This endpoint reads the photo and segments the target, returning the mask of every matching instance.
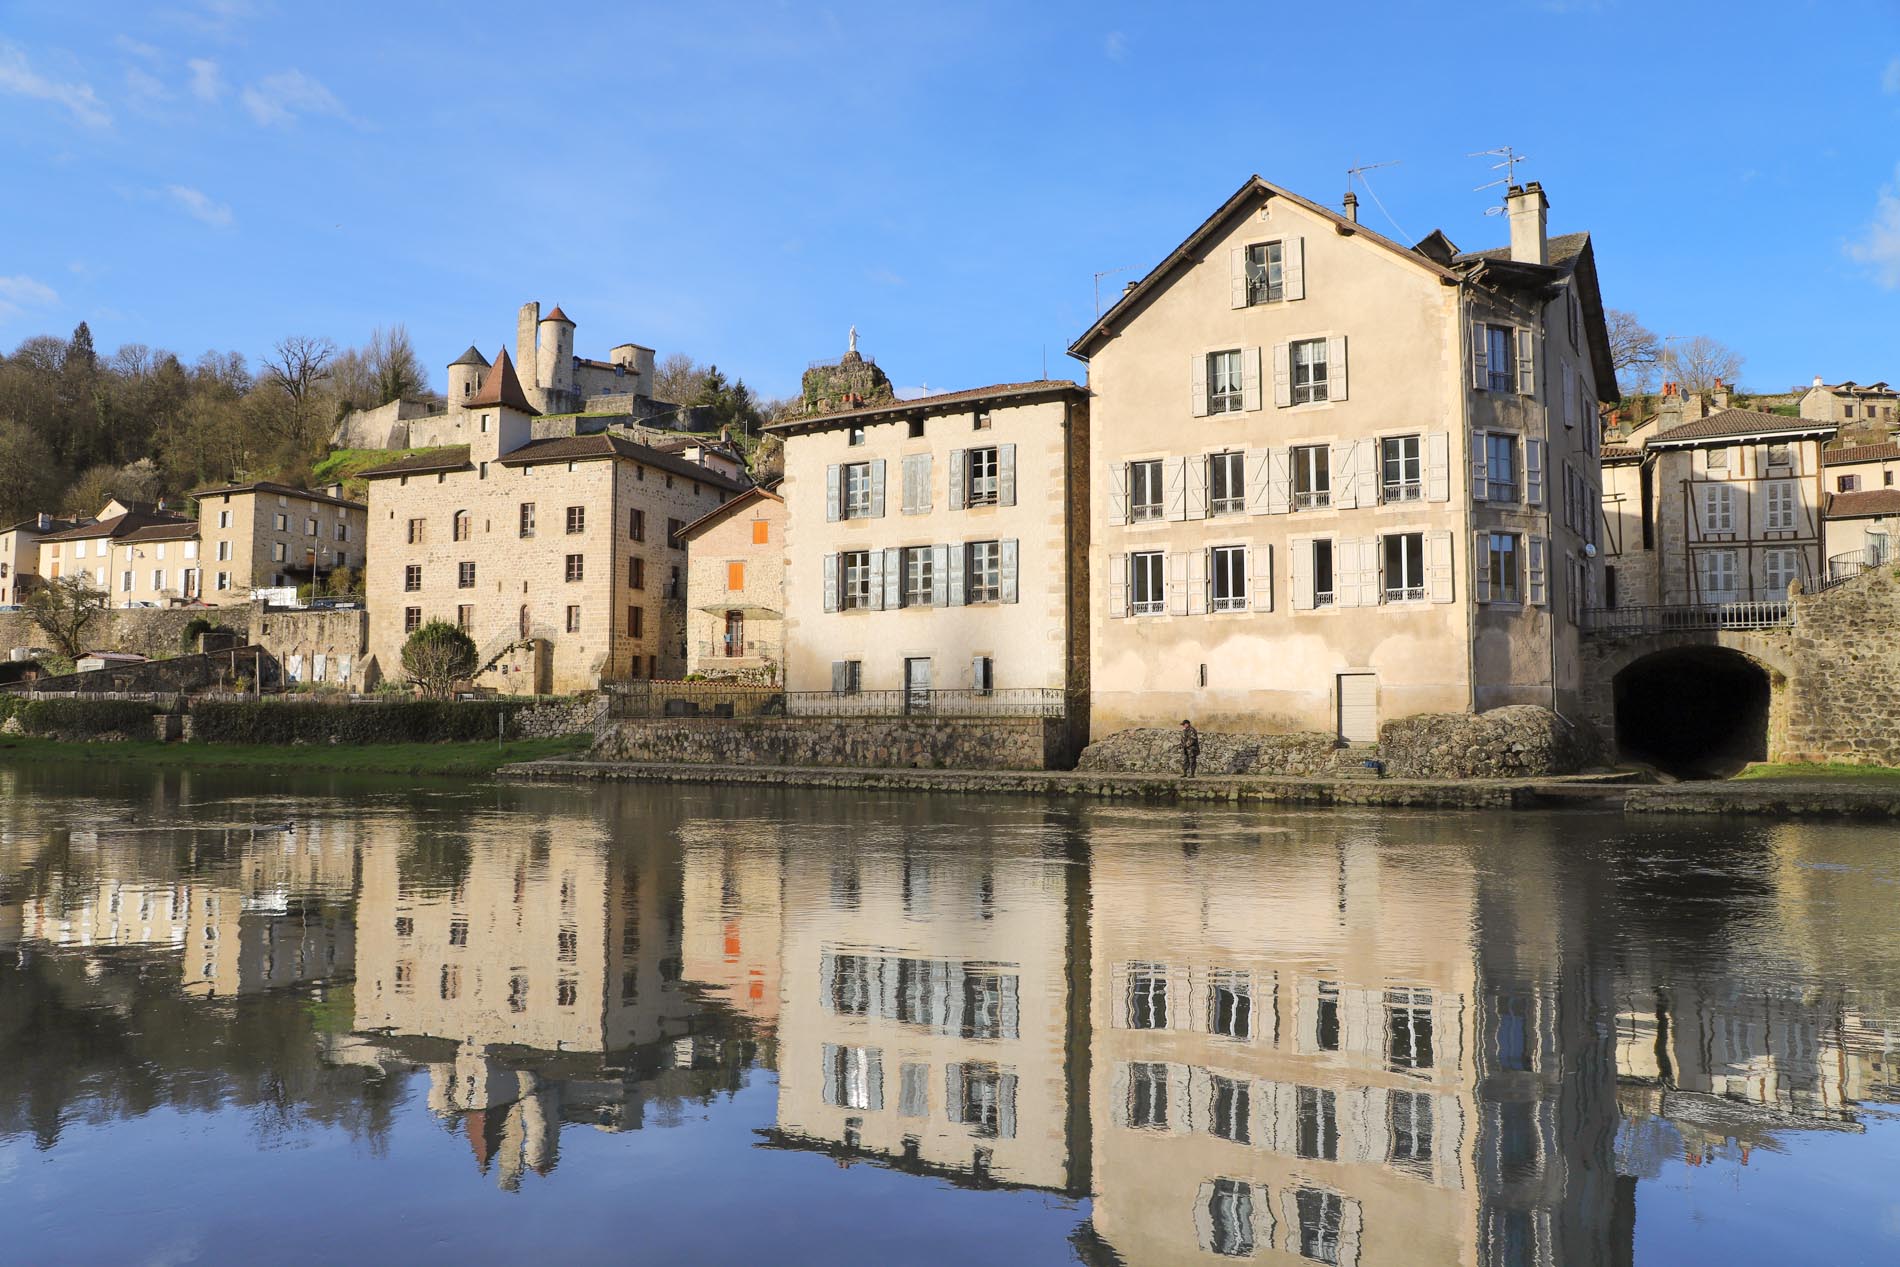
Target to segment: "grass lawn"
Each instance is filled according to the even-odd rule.
[[[1828,763],[1753,763],[1734,777],[1738,780],[1782,779],[1803,779],[1851,781],[1900,785],[1900,769],[1894,768]]]
[[[155,741],[80,743],[25,737],[0,737],[0,765],[76,763],[173,768],[218,768],[467,777],[488,775],[500,766],[520,761],[582,755],[590,745],[587,735],[512,741],[502,745],[484,741],[424,744],[245,746],[241,745],[182,743],[163,744]]]

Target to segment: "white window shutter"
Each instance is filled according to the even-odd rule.
[[[1245,457],[1247,487],[1246,500],[1248,514],[1256,515],[1266,513],[1268,509],[1271,472],[1271,450],[1249,450]]]
[[[847,663],[843,661],[833,661],[831,665],[831,690],[833,694],[845,694],[847,687]]]
[[[1564,399],[1563,404],[1565,428],[1574,428],[1577,423],[1577,411],[1578,399],[1576,379],[1567,375],[1564,378]]]
[[[1549,602],[1548,565],[1548,540],[1541,536],[1531,536],[1526,539],[1527,545],[1527,591],[1530,604],[1539,607],[1547,607]]]
[[[1115,463],[1109,467],[1109,496],[1108,521],[1111,526],[1120,526],[1126,523],[1128,510],[1128,465],[1124,463]]]
[[[827,466],[826,485],[826,516],[828,522],[838,522],[841,516],[841,466],[837,464]]]
[[[1001,602],[1012,604],[1018,602],[1019,584],[1019,543],[1017,539],[1004,539],[999,544]]]
[[[1304,275],[1303,238],[1295,236],[1283,240],[1283,290],[1285,301],[1304,299],[1305,295]]]
[[[893,547],[882,550],[883,597],[882,606],[889,611],[902,608],[904,583],[903,553],[901,549]]]
[[[930,546],[932,561],[932,577],[931,600],[933,606],[941,607],[946,605],[948,597],[948,558],[950,547],[940,544]]]
[[[1543,507],[1545,499],[1546,440],[1528,436],[1525,441],[1525,492],[1527,506]]]
[[[1340,608],[1356,608],[1359,604],[1357,568],[1358,562],[1356,543],[1353,539],[1335,538],[1333,546],[1333,558],[1334,606]]]
[[[1270,481],[1268,491],[1268,513],[1283,514],[1290,512],[1292,474],[1290,449],[1275,449],[1270,452]]]
[[[1273,344],[1272,354],[1274,389],[1274,402],[1277,407],[1288,407],[1292,404],[1291,391],[1291,363],[1290,344],[1286,343]]]
[[[1166,557],[1166,584],[1168,600],[1168,612],[1176,616],[1186,615],[1188,611],[1188,554],[1184,552],[1171,552]]]
[[[1327,339],[1327,399],[1336,401],[1348,399],[1348,371],[1347,340],[1345,336],[1335,336]]]
[[[1273,575],[1273,547],[1269,544],[1255,544],[1248,547],[1250,603],[1254,611],[1273,611],[1274,580]]]
[[[1128,597],[1129,555],[1118,553],[1110,556],[1109,563],[1108,594],[1109,607],[1108,614],[1111,618],[1122,618],[1128,615]]]
[[[1291,559],[1292,608],[1297,611],[1305,611],[1314,609],[1313,541],[1309,538],[1293,538],[1289,543]]]
[[[1487,364],[1488,350],[1486,326],[1482,323],[1474,321],[1471,326],[1471,350],[1472,386],[1479,390],[1485,390],[1488,386],[1488,368]]]
[[[1235,247],[1230,250],[1230,308],[1239,309],[1247,307],[1246,261],[1246,249],[1242,247]]]
[[[1191,356],[1190,382],[1191,398],[1191,412],[1193,417],[1204,417],[1208,415],[1208,401],[1207,378],[1208,365],[1206,355],[1197,353]]]
[[[1517,358],[1517,391],[1519,395],[1536,396],[1536,342],[1534,332],[1526,327],[1515,330]]]
[[[1207,551],[1196,550],[1185,555],[1186,573],[1185,598],[1187,615],[1205,614],[1206,606],[1207,578]]]
[[[823,610],[829,613],[839,610],[840,558],[838,554],[827,554],[823,560]]]
[[[867,585],[869,605],[874,610],[882,610],[885,606],[885,551],[875,549],[868,552],[867,561],[868,585]]]
[[[1016,446],[1012,443],[998,445],[997,467],[998,477],[998,500],[1000,506],[1014,506],[1016,502]]]
[[[1243,410],[1248,411],[1259,411],[1262,407],[1261,375],[1262,371],[1261,349],[1256,346],[1242,349],[1242,380]]]
[[[1329,472],[1331,505],[1336,508],[1349,509],[1358,506],[1357,497],[1356,469],[1360,445],[1355,441],[1331,446],[1329,457]]]
[[[1199,520],[1207,518],[1208,482],[1208,459],[1201,455],[1192,455],[1183,459],[1186,479],[1186,495],[1185,518],[1189,520]]]
[[[1354,473],[1355,487],[1355,500],[1360,507],[1372,507],[1379,503],[1379,456],[1378,441],[1373,439],[1362,439],[1356,443],[1357,456]]]
[[[884,459],[875,459],[870,463],[871,491],[871,517],[881,517],[885,516],[886,464]]]
[[[1426,534],[1426,569],[1428,593],[1431,602],[1442,604],[1454,601],[1453,577],[1454,573],[1453,535],[1450,530],[1434,530]]]
[[[1492,600],[1490,535],[1486,532],[1480,532],[1475,535],[1472,584],[1477,603],[1488,603]]]
[[[1186,458],[1168,460],[1166,464],[1166,517],[1177,522],[1186,519],[1187,500],[1186,485]]]
[[[1445,433],[1431,433],[1425,437],[1426,451],[1426,495],[1428,500],[1434,502],[1446,502],[1450,500],[1449,461],[1449,435]]]
[[[945,606],[962,606],[966,604],[967,594],[965,574],[966,547],[961,543],[951,543],[945,549]]]
[[[967,493],[965,474],[966,452],[960,448],[950,451],[948,469],[948,508],[953,511],[965,508]]]
[[[1489,493],[1487,455],[1487,445],[1488,433],[1475,431],[1472,435],[1472,500],[1481,502],[1488,500]]]

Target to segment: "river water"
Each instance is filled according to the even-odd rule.
[[[1748,821],[1642,821],[1611,814],[1475,814],[1179,808],[707,788],[525,788],[100,769],[0,769],[0,1260],[9,1263],[989,1263],[1692,1264],[1900,1262],[1900,887],[1892,830]]]

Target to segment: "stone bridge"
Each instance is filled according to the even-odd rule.
[[[1900,765],[1900,569],[1878,568],[1823,593],[1794,593],[1784,613],[1742,610],[1721,625],[1672,629],[1637,620],[1587,634],[1582,647],[1583,712],[1623,758],[1649,761],[1676,774],[1726,774],[1747,760],[1826,761]]]

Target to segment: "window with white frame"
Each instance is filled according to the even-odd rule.
[[[1207,1231],[1209,1242],[1205,1247],[1209,1252],[1225,1257],[1250,1258],[1256,1254],[1254,1226],[1254,1187],[1246,1181],[1224,1177],[1214,1179],[1208,1188]]]
[[[218,561],[229,561],[232,557],[232,543],[229,541],[219,541],[217,545],[217,552],[216,556]]]
[[[1425,989],[1397,988],[1387,990],[1385,1002],[1387,1022],[1387,1062],[1390,1067],[1400,1070],[1428,1069],[1434,1062],[1434,1021],[1431,991]]]
[[[1248,604],[1247,549],[1244,545],[1214,546],[1208,550],[1208,607],[1212,612],[1245,610]]]
[[[1423,532],[1385,535],[1381,541],[1381,554],[1383,584],[1382,600],[1387,603],[1423,600],[1426,594]]]
[[[1296,1101],[1297,1108],[1295,1150],[1296,1156],[1311,1160],[1336,1160],[1338,1156],[1339,1130],[1336,1093],[1332,1089],[1302,1086],[1297,1088]]]
[[[842,470],[843,490],[843,518],[865,518],[871,516],[872,500],[871,465],[866,462],[846,464]]]
[[[1159,615],[1165,611],[1166,603],[1165,576],[1165,556],[1161,551],[1137,552],[1129,556],[1129,610],[1132,615]]]
[[[870,556],[868,551],[851,551],[842,553],[840,573],[842,580],[842,591],[839,605],[841,609],[868,609],[872,604],[870,581]]]
[[[1509,326],[1485,325],[1486,387],[1491,392],[1513,392],[1516,388],[1515,357],[1514,349],[1515,331]]]
[[[1339,1264],[1345,1199],[1337,1193],[1303,1186],[1294,1192],[1294,1205],[1297,1219],[1298,1253],[1311,1261],[1332,1264]]]
[[[1388,503],[1420,500],[1423,495],[1421,437],[1417,435],[1382,437],[1379,442],[1381,478],[1381,501]]]
[[[1708,601],[1723,602],[1734,600],[1740,591],[1739,553],[1734,550],[1712,550],[1701,552],[1703,598]]]
[[[1487,499],[1493,501],[1516,501],[1518,497],[1518,440],[1514,434],[1486,433],[1485,440]]]
[[[1133,1062],[1128,1067],[1128,1098],[1126,1107],[1126,1124],[1133,1129],[1166,1129],[1169,1124],[1169,1098],[1168,1065],[1158,1062]]]
[[[122,583],[121,588],[123,593],[130,593],[134,587],[134,574],[131,570],[127,570],[122,573]]]
[[[1777,548],[1764,551],[1764,582],[1767,598],[1778,601],[1786,599],[1789,585],[1798,576],[1800,555],[1796,548]]]
[[[1291,450],[1292,482],[1292,505],[1295,510],[1323,508],[1331,504],[1329,457],[1329,448],[1323,445],[1296,446]]]
[[[1735,487],[1724,483],[1711,483],[1703,485],[1702,494],[1702,526],[1705,533],[1733,533],[1735,529]]]
[[[1215,1137],[1245,1145],[1251,1142],[1251,1082],[1244,1078],[1232,1078],[1213,1074],[1210,1078],[1208,1132]]]
[[[908,607],[931,606],[933,599],[934,571],[933,551],[930,546],[905,548],[903,552],[904,582],[904,605]]]
[[[1163,518],[1165,504],[1165,496],[1162,460],[1155,459],[1131,462],[1128,469],[1129,522],[1139,522]]]
[[[1764,525],[1768,531],[1790,531],[1796,528],[1796,483],[1791,480],[1770,481],[1766,485],[1766,511]]]
[[[1220,1036],[1246,1040],[1253,1038],[1253,984],[1251,974],[1237,971],[1219,971],[1212,974],[1208,989],[1208,1033]]]
[[[218,512],[218,519],[217,524],[220,529],[228,529],[231,525],[231,512],[228,510],[222,510]]]
[[[967,583],[967,602],[972,604],[1001,602],[1003,592],[1001,545],[1000,541],[981,541],[967,543],[966,579]]]
[[[1329,538],[1318,538],[1311,543],[1312,549],[1313,600],[1315,607],[1331,606],[1335,599],[1334,558],[1334,542]]]
[[[966,482],[966,505],[995,505],[998,501],[998,450],[994,447],[968,449],[965,462]]]
[[[1245,262],[1246,270],[1247,302],[1250,306],[1284,299],[1284,244],[1279,241],[1252,244],[1247,247]]]
[[[1297,404],[1324,402],[1329,399],[1329,383],[1326,339],[1297,340],[1291,344],[1290,355],[1292,374],[1292,403]]]
[[[1434,1154],[1435,1110],[1432,1094],[1421,1091],[1388,1091],[1387,1097],[1388,1139],[1388,1162],[1403,1170],[1430,1173]]]
[[[1206,358],[1207,412],[1211,414],[1242,411],[1244,401],[1241,350],[1234,349],[1209,353]]]
[[[1488,546],[1485,578],[1488,582],[1491,601],[1501,603],[1519,603],[1523,597],[1521,554],[1521,538],[1518,534],[1493,532],[1484,535]]]
[[[1168,1004],[1168,981],[1165,967],[1157,964],[1138,963],[1128,966],[1125,1012],[1128,1028],[1142,1030],[1164,1030],[1169,1027]]]
[[[1245,469],[1245,454],[1238,450],[1207,455],[1207,512],[1210,516],[1244,513],[1246,508]]]

